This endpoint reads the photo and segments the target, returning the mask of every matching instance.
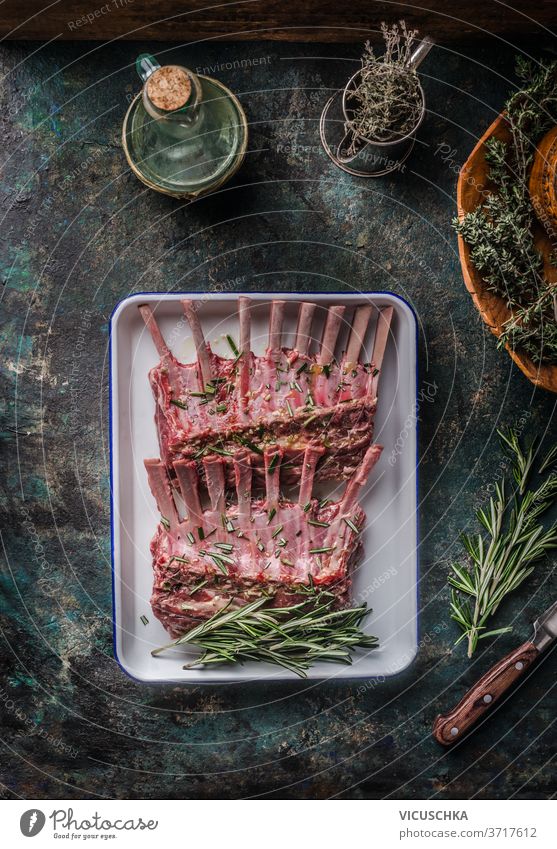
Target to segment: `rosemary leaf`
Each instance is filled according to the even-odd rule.
[[[240,355],[240,353],[234,340],[230,335],[226,335],[226,338],[229,345],[235,358],[238,359]]]

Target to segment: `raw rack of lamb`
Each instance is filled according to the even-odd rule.
[[[348,483],[340,501],[320,501],[312,495],[317,463],[326,454],[326,448],[308,445],[304,450],[298,500],[294,502],[280,497],[280,479],[284,450],[277,445],[263,449],[265,497],[252,493],[253,453],[243,448],[236,451],[231,461],[235,483],[235,497],[232,502],[226,496],[225,458],[213,454],[202,459],[210,507],[202,508],[198,462],[179,458],[172,464],[185,508],[185,518],[180,518],[166,465],[156,458],[145,461],[150,486],[162,518],[151,544],[153,559],[154,583],[151,601],[153,612],[173,637],[177,637],[229,604],[242,605],[267,592],[270,606],[281,606],[300,600],[301,585],[324,587],[334,592],[341,606],[347,598],[351,573],[361,554],[360,532],[366,518],[358,502],[358,494],[383,450],[378,445],[368,448],[359,469]]]
[[[358,469],[372,441],[379,378],[392,315],[392,306],[378,312],[371,362],[361,362],[360,357],[366,333],[375,309],[370,303],[356,307],[345,352],[337,351],[339,336],[345,317],[345,306],[335,305],[328,308],[321,342],[317,352],[311,353],[313,339],[311,333],[316,304],[300,303],[294,347],[282,347],[285,301],[273,300],[271,307],[268,346],[264,356],[254,356],[250,346],[251,315],[252,303],[248,297],[240,297],[238,304],[240,332],[239,344],[228,337],[235,357],[225,358],[213,353],[204,337],[195,302],[183,299],[182,304],[196,348],[197,362],[185,364],[178,361],[166,344],[151,308],[145,304],[140,310],[160,357],[160,363],[151,370],[149,376],[156,403],[155,417],[161,457],[175,485],[175,460],[198,460],[215,453],[226,459],[225,474],[228,487],[234,485],[234,457],[240,449],[249,451],[252,470],[259,485],[263,480],[265,449],[271,445],[279,446],[284,456],[283,484],[299,483],[305,451],[310,447],[326,447],[316,471],[316,480],[349,479]]]

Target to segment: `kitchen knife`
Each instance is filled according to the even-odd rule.
[[[433,735],[438,742],[445,746],[449,746],[461,739],[477,720],[497,702],[500,698],[527,670],[537,659],[557,638],[557,601],[534,622],[534,634],[532,638],[506,656],[496,664],[467,692],[459,703],[450,713],[436,717],[433,727]]]

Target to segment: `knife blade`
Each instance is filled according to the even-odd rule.
[[[433,727],[433,736],[442,745],[449,746],[461,739],[464,735],[510,688],[557,638],[557,600],[533,623],[534,636],[502,659],[480,678],[476,684],[469,690],[451,712],[436,717]]]
[[[539,653],[545,651],[557,637],[557,600],[533,623],[534,631],[534,635],[532,642],[536,647]]]

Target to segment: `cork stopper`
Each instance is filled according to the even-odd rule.
[[[155,71],[148,79],[146,85],[147,96],[153,105],[160,110],[172,111],[182,108],[188,102],[192,88],[191,80],[184,70],[176,66],[164,66]]]

